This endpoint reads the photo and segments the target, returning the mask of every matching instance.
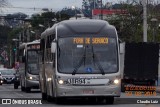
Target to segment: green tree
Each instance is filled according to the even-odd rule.
[[[39,29],[39,24],[42,24],[46,27],[51,27],[52,26],[54,22],[53,23],[53,19],[55,19],[55,13],[53,12],[47,12],[40,14],[32,15],[31,20],[31,24],[34,30],[35,29]]]
[[[128,42],[134,41],[138,42],[142,41],[143,30],[142,29],[143,20],[142,16],[143,10],[142,5],[138,4],[140,3],[134,2],[130,2],[132,3],[127,2],[123,2],[119,4],[115,4],[119,6],[116,7],[116,9],[118,9],[124,12],[123,14],[121,11],[121,14],[116,14],[115,17],[111,18],[111,20],[109,20],[110,23],[116,26],[117,30],[118,30],[119,38],[125,41],[130,41]]]

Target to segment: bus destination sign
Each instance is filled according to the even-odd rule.
[[[77,38],[73,38],[73,43],[76,44],[108,44],[108,38],[106,37],[95,37],[91,38],[87,37],[89,38],[75,37]]]
[[[28,44],[27,49],[40,49],[40,44],[31,44],[33,45],[29,45]]]

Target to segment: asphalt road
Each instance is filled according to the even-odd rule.
[[[17,105],[0,104],[0,107],[33,107],[82,107],[80,106],[85,107],[136,107],[159,107],[160,105],[160,94],[158,94],[155,96],[143,96],[145,95],[139,96],[135,95],[134,91],[130,97],[128,94],[124,93],[122,93],[120,98],[115,98],[115,101],[113,105],[109,105],[102,103],[97,103],[90,101],[82,99],[67,99],[65,102],[65,103],[60,104],[50,103],[46,101],[44,101],[42,102],[46,104],[31,105],[26,104],[28,105],[15,104]],[[40,90],[33,90],[29,93],[21,92],[20,87],[19,89],[15,89],[13,88],[13,84],[2,84],[4,85],[0,86],[0,100],[8,98],[23,98],[23,100],[26,99],[33,99],[35,98],[41,100],[41,95]],[[142,100],[146,101],[146,99],[141,99],[142,98],[151,98],[151,99],[147,99],[148,101],[153,100],[153,101],[159,99],[159,104],[137,104],[137,100]],[[153,99],[154,98],[158,98],[157,99]]]

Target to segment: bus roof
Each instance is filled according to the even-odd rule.
[[[46,29],[41,35],[41,38],[45,38],[46,36],[50,35],[55,32],[56,25],[57,27],[57,33],[59,37],[65,37],[69,36],[73,35],[72,36],[76,34],[77,35],[78,33],[81,37],[83,33],[84,34],[93,34],[104,35],[102,36],[107,35],[109,37],[117,37],[117,33],[115,27],[111,25],[106,21],[102,20],[90,19],[83,19],[79,20],[66,20],[58,23],[54,25],[50,28]]]
[[[23,48],[27,45],[34,44],[39,44],[40,42],[40,40],[35,40],[35,41],[23,43],[19,46],[19,48]]]

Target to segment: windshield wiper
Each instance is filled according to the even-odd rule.
[[[97,64],[99,70],[101,71],[102,75],[105,75],[104,68],[103,70],[102,66],[99,61],[95,53],[94,52],[93,46],[92,45],[92,49],[93,57],[92,55],[94,64]]]
[[[78,70],[81,66],[84,61],[84,65],[85,67],[86,54],[86,45],[84,48],[84,52],[82,57],[78,64],[77,65],[74,69],[72,73],[72,75],[75,75]]]

